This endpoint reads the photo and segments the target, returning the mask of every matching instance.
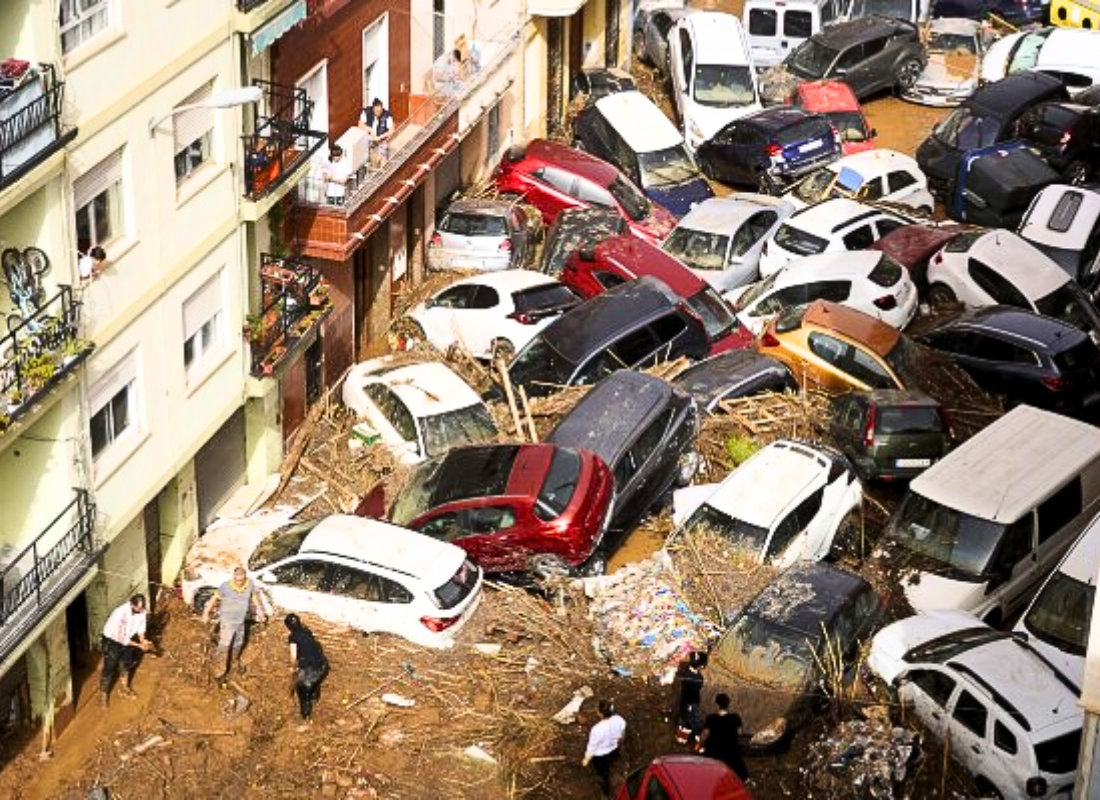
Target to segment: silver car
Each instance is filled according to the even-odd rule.
[[[957,106],[967,99],[978,85],[982,56],[985,48],[981,22],[960,18],[937,18],[929,22],[926,42],[928,62],[912,87],[902,91],[902,98],[923,105],[946,107]]]
[[[634,59],[655,67],[665,79],[669,79],[668,68],[668,41],[669,33],[679,19],[691,11],[681,2],[677,7],[676,0],[672,0],[667,4],[646,4],[641,6],[636,13],[633,30],[633,55]]]
[[[523,206],[511,201],[459,199],[452,203],[442,217],[429,243],[428,266],[435,270],[471,270],[496,271],[525,266],[534,244],[531,240],[541,229],[541,220],[533,220]]]

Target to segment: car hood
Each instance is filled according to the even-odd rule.
[[[885,627],[874,636],[867,664],[874,673],[888,684],[892,683],[907,667],[903,657],[912,648],[954,631],[984,626],[982,622],[972,615],[965,612],[945,610],[938,610],[915,615]]]
[[[901,577],[901,584],[906,598],[916,612],[939,610],[958,610],[962,611],[977,608],[985,597],[985,582],[970,582],[921,571],[908,574]]]
[[[765,105],[777,105],[786,103],[792,98],[800,84],[804,83],[805,79],[799,77],[782,65],[777,65],[764,70],[759,77],[759,87],[760,95]]]
[[[292,515],[289,511],[264,514],[258,514],[239,520],[219,520],[209,527],[188,552],[184,565],[205,575],[231,574],[235,566],[242,564],[246,565],[249,557],[260,542],[272,532],[292,521]]]
[[[685,122],[685,126],[691,128],[687,124],[688,119],[700,129],[704,140],[709,140],[730,122],[762,109],[761,102],[755,102],[749,105],[725,107],[716,107],[701,104],[695,101],[689,101]]]
[[[674,491],[673,496],[673,520],[675,525],[680,525],[720,487],[721,483],[710,483],[693,485]]]
[[[979,61],[975,55],[953,55],[934,53],[929,56],[928,62],[918,79],[915,89],[947,89],[959,91],[976,88]]]

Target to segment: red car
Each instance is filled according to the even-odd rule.
[[[838,81],[825,80],[804,83],[799,85],[793,99],[793,104],[807,111],[825,115],[837,131],[841,139],[843,156],[875,149],[874,138],[877,132],[870,127],[855,95],[848,85]]]
[[[587,299],[613,287],[646,275],[658,278],[682,299],[688,310],[698,317],[705,328],[712,355],[730,350],[751,347],[753,339],[751,333],[739,323],[733,310],[717,291],[678,260],[654,245],[632,236],[620,235],[608,238],[596,245],[577,249],[567,257],[559,280]]]
[[[554,554],[572,566],[582,568],[606,532],[613,492],[613,476],[607,465],[592,452],[544,444],[504,444],[453,448],[441,456],[422,462],[411,472],[387,513],[384,485],[377,484],[355,510],[362,516],[380,517],[463,548],[488,573],[526,572],[531,555]]]
[[[569,208],[605,207],[617,210],[626,221],[632,233],[655,244],[663,240],[675,226],[677,220],[669,211],[651,201],[624,175],[612,165],[585,152],[546,140],[536,139],[525,146],[511,148],[503,157],[494,174],[495,186],[500,193],[521,196],[541,211],[546,225],[551,225],[562,210]]]
[[[689,755],[666,755],[655,758],[649,765],[630,774],[615,796],[615,800],[650,800],[654,798],[665,798],[669,800],[752,800],[751,794],[734,772],[722,762],[705,757]]]

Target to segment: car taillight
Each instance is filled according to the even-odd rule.
[[[780,341],[769,331],[765,331],[762,336],[760,344],[764,347],[776,347],[780,346]]]
[[[955,435],[951,417],[947,409],[941,407],[939,410],[939,415],[941,420],[941,424],[944,430],[950,439],[954,439]]]
[[[506,238],[502,241],[498,247],[498,250],[510,252],[512,249],[512,244],[511,240]]]
[[[437,232],[433,234],[429,242],[429,248],[436,248],[441,247],[442,241],[441,234]]]
[[[1049,376],[1041,379],[1042,384],[1047,388],[1053,391],[1058,392],[1063,391],[1069,388],[1069,381],[1062,377],[1058,376]]]
[[[766,146],[765,151],[769,157],[777,157],[782,155],[783,148],[777,143],[771,143]]]
[[[438,633],[446,630],[454,625],[459,621],[460,617],[439,618],[427,616],[420,617],[420,623],[430,631],[434,633]]]
[[[1062,136],[1060,140],[1060,145],[1064,146],[1070,143],[1072,136],[1072,132],[1067,130]]]
[[[932,259],[933,263],[937,264],[942,264],[944,260],[942,254],[938,253]]]
[[[1028,779],[1025,786],[1028,797],[1041,797],[1045,795],[1048,789],[1046,780],[1042,777],[1034,777]]]
[[[875,306],[882,310],[887,311],[897,308],[897,301],[894,295],[885,295],[878,298],[873,301]]]
[[[864,435],[864,444],[867,448],[873,446],[875,438],[875,433],[877,413],[876,407],[872,405],[870,409],[865,428]]]
[[[537,323],[536,318],[531,315],[524,312],[517,311],[507,315],[508,318],[516,321],[522,324],[528,325]]]

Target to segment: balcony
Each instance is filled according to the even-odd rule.
[[[78,337],[80,303],[73,300],[71,286],[61,286],[55,295],[39,305],[27,300],[29,315],[7,314],[8,333],[0,339],[0,436],[26,414],[57,385],[77,369],[94,348],[93,344]]]
[[[245,334],[249,342],[252,355],[252,375],[261,378],[273,376],[280,363],[312,337],[321,322],[331,312],[332,306],[328,283],[317,269],[307,264],[262,253],[260,273],[262,292],[262,312],[248,317]]]
[[[77,129],[64,126],[61,119],[64,83],[57,80],[53,66],[9,59],[0,63],[0,190],[12,184],[62,148],[76,136]]]
[[[102,547],[93,537],[97,509],[85,489],[74,489],[74,497],[29,545],[18,551],[11,547],[0,548],[0,661],[6,659],[11,653],[80,580],[94,564]]]

